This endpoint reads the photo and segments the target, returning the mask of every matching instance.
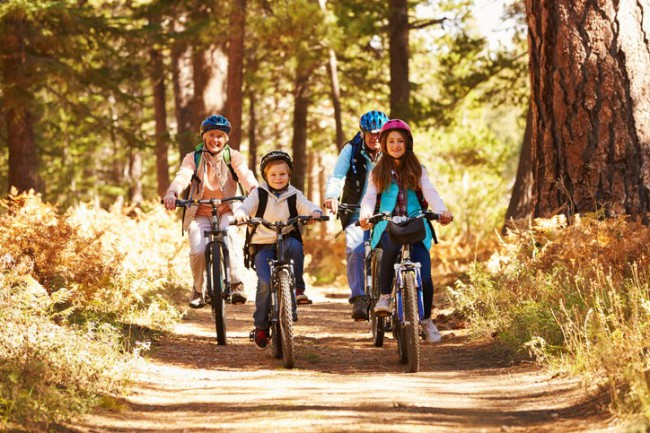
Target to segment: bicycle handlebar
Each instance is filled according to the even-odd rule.
[[[376,214],[372,215],[369,219],[369,223],[375,224],[383,220],[391,221],[397,224],[405,223],[409,221],[418,219],[425,218],[429,220],[436,220],[440,219],[441,215],[432,211],[428,210],[418,215],[406,217],[402,216],[394,216],[388,212],[383,212]],[[358,226],[361,224],[357,220],[354,225]]]
[[[223,198],[201,199],[190,199],[192,200],[184,199],[176,199],[174,204],[178,207],[188,207],[194,205],[208,204],[210,205],[217,206],[223,203],[227,203],[235,201],[244,201],[246,197],[244,196],[234,196],[230,197]],[[164,204],[164,200],[161,200],[161,204]]]
[[[250,225],[252,226],[261,224],[270,229],[274,229],[281,228],[293,225],[297,222],[318,221],[324,222],[329,220],[329,216],[323,215],[319,217],[314,217],[310,215],[307,216],[303,215],[298,215],[298,216],[291,218],[286,221],[282,221],[272,222],[260,217],[252,217],[247,221],[240,224],[236,221],[231,221],[229,225]]]
[[[361,206],[359,205],[344,203],[340,203],[338,206],[338,213],[344,212],[345,213],[352,213],[359,210]]]

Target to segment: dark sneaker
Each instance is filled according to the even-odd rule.
[[[269,341],[269,337],[268,330],[265,330],[257,328],[254,331],[254,341],[258,349],[265,349],[267,346]]]
[[[352,312],[352,318],[356,321],[364,321],[368,320],[368,307],[367,302],[364,296],[358,296],[354,301]]]
[[[189,302],[189,306],[196,309],[201,308],[205,306],[205,302],[201,293],[194,291],[192,297],[191,301]]]
[[[231,304],[245,304],[247,300],[247,296],[244,289],[243,283],[239,282],[232,285],[231,288]]]

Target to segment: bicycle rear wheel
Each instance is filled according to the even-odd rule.
[[[210,293],[212,311],[215,322],[217,341],[218,345],[226,345],[227,341],[226,335],[225,312],[225,308],[222,288],[223,284],[221,270],[222,263],[221,258],[221,251],[217,243],[213,243],[211,247],[211,262],[206,262],[208,273],[212,274],[212,282],[208,277],[208,293]]]
[[[293,368],[294,364],[294,339],[293,330],[292,301],[289,274],[288,270],[281,270],[278,277],[278,288],[279,314],[280,334],[281,338],[283,359],[285,368]]]
[[[403,293],[404,313],[404,324],[402,328],[407,357],[409,371],[414,373],[419,371],[420,361],[420,349],[418,304],[416,280],[415,271],[406,271],[404,276],[405,284]]]
[[[369,303],[370,307],[371,328],[373,339],[373,343],[375,347],[381,347],[383,346],[386,324],[389,319],[384,316],[379,316],[374,312],[374,308],[380,295],[380,280],[379,275],[382,253],[382,249],[375,249],[372,255],[370,269],[372,281],[370,301]]]

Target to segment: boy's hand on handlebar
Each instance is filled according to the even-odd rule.
[[[324,201],[323,206],[328,209],[334,214],[337,214],[338,210],[338,200],[335,198],[329,198]]]
[[[447,211],[444,211],[440,213],[439,223],[442,225],[446,225],[452,222],[453,220],[453,216],[451,212]]]
[[[243,224],[247,222],[250,218],[249,215],[244,212],[236,212],[234,216],[238,224]]]
[[[169,193],[164,197],[163,198],[163,202],[166,209],[170,210],[174,210],[176,207],[176,197],[173,193]]]
[[[316,222],[316,218],[317,219],[321,218],[323,216],[323,212],[320,210],[316,210],[318,211],[314,211],[311,213],[311,217],[315,219],[315,220],[313,220],[307,221],[307,224],[312,224]]]

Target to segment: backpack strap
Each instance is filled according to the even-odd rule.
[[[298,216],[297,205],[297,194],[293,194],[287,198],[287,202],[289,207],[290,217],[291,218]],[[300,230],[299,222],[295,222],[295,230],[289,233],[289,235],[297,239],[302,244],[302,238]]]
[[[238,176],[232,166],[231,159],[231,154],[230,150],[231,150],[228,144],[226,144],[223,150],[223,159],[225,163],[226,163],[231,174],[235,182],[239,183],[239,179]]]
[[[257,226],[247,227],[244,248],[244,263],[247,269],[255,269],[254,258],[257,251],[255,247],[251,242],[253,236],[257,230]],[[268,192],[262,188],[257,188],[259,201],[255,216],[258,218],[262,218],[265,212],[268,199]]]

